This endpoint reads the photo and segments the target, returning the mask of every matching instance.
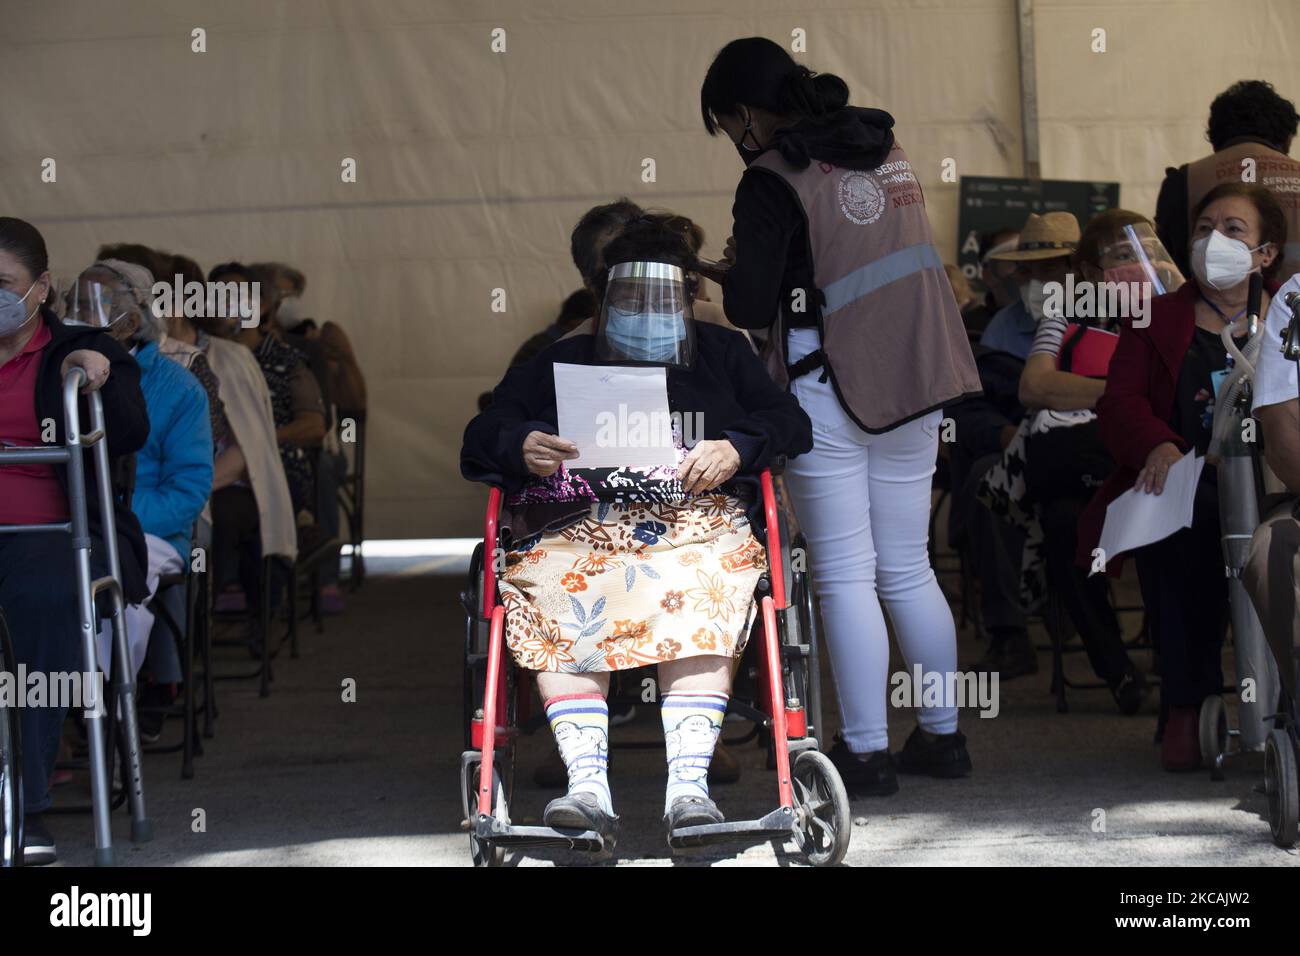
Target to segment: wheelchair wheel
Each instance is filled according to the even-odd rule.
[[[1226,709],[1221,697],[1216,694],[1205,699],[1201,705],[1199,719],[1199,743],[1202,762],[1209,767],[1212,780],[1220,781],[1224,779],[1221,757],[1226,755],[1229,737]]]
[[[21,777],[21,755],[19,713],[16,708],[0,706],[0,867],[14,867],[21,864],[22,852],[23,795]],[[0,671],[16,673],[17,668],[7,627],[2,614],[0,614]]]
[[[504,862],[505,852],[504,847],[490,845],[479,840],[472,829],[477,815],[479,771],[481,760],[472,760],[464,764],[462,779],[463,810],[470,825],[469,839],[471,860],[475,867],[500,867]],[[494,760],[492,779],[493,794],[491,814],[503,823],[509,825],[509,819],[506,792],[502,777]]]
[[[832,866],[841,862],[847,851],[851,834],[851,822],[848,798],[840,776],[828,757],[817,751],[807,750],[798,754],[793,766],[792,779],[798,821],[796,825],[796,844],[813,866]]]
[[[1265,787],[1268,800],[1269,823],[1274,843],[1281,848],[1291,848],[1297,842],[1298,820],[1300,816],[1300,782],[1297,778],[1297,764],[1294,745],[1289,734],[1285,730],[1276,728],[1270,732],[1265,745]]]

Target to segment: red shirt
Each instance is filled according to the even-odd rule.
[[[35,398],[41,354],[51,340],[50,329],[42,322],[22,351],[0,367],[0,447],[42,446],[40,423],[36,419]],[[69,517],[66,495],[51,465],[7,465],[0,467],[0,524],[41,524],[67,521]]]

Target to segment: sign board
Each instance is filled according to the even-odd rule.
[[[1082,229],[1094,214],[1119,205],[1119,183],[1052,180],[1042,180],[1036,183],[1020,178],[965,176],[960,179],[960,204],[958,226],[958,265],[969,278],[977,279],[980,273],[979,242],[981,236],[1005,228],[1020,229],[1030,213],[1065,211],[1074,214]]]

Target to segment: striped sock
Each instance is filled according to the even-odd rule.
[[[593,794],[604,811],[612,815],[612,798],[607,777],[608,759],[608,707],[605,698],[598,694],[574,694],[552,697],[545,702],[545,710],[562,759],[567,769],[569,794],[584,792]]]
[[[670,693],[663,696],[661,710],[668,765],[668,778],[665,801],[665,814],[676,799],[683,796],[708,797],[708,770],[726,711],[728,698],[727,694],[699,693],[680,694]]]

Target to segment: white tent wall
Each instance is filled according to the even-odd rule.
[[[741,165],[728,143],[703,133],[697,91],[712,54],[733,37],[760,34],[789,45],[796,29],[807,37],[802,63],[846,78],[856,103],[890,109],[925,189],[937,240],[947,259],[954,255],[958,186],[940,180],[942,160],[954,159],[958,175],[1022,174],[1015,0],[864,0],[860,2],[553,0],[268,0],[0,1],[0,84],[6,92],[6,132],[0,143],[0,212],[33,220],[48,238],[55,277],[66,280],[90,262],[100,242],[135,241],[190,255],[207,267],[228,259],[290,261],[308,274],[307,312],[342,323],[356,344],[371,391],[368,534],[373,537],[467,535],[479,528],[483,492],[460,479],[457,463],[462,428],[516,346],[551,319],[563,297],[580,284],[568,256],[568,233],[585,208],[619,195],[695,217],[708,233],[707,253],[718,254],[729,230],[731,198]],[[1151,214],[1163,168],[1205,154],[1204,123],[1210,98],[1237,78],[1266,77],[1290,98],[1300,97],[1292,38],[1300,37],[1300,4],[1293,0],[1144,0],[1108,3],[1035,0],[1034,10],[1043,176],[1121,181],[1123,205]],[[356,159],[356,183],[341,181],[343,159]],[[207,52],[191,52],[194,29],[206,30]],[[1106,30],[1106,53],[1091,52],[1095,28]],[[56,160],[56,182],[41,181],[44,159]],[[491,48],[495,28],[505,30],[505,53]],[[505,290],[506,312],[492,311],[495,289]],[[655,182],[642,181],[646,158],[655,159]]]

